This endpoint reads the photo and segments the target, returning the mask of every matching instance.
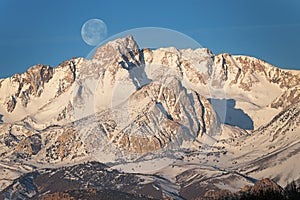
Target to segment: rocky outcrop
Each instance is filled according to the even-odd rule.
[[[242,89],[246,91],[250,91],[256,84],[260,82],[257,75],[264,77],[264,79],[271,83],[276,84],[283,89],[287,89],[295,86],[299,84],[300,78],[299,74],[294,74],[287,70],[280,69],[273,66],[269,64],[264,61],[251,57],[245,56],[233,56],[229,54],[222,54],[214,56],[214,60],[215,66],[221,70],[218,74],[222,74],[222,80],[227,81],[232,85],[237,85]]]
[[[59,121],[66,119],[69,119],[72,114],[73,110],[73,107],[71,102],[69,100],[69,102],[65,108],[59,113],[56,120]]]
[[[55,139],[53,144],[48,144],[46,150],[46,155],[45,160],[49,161],[54,160],[62,160],[68,157],[72,157],[75,158],[77,153],[79,153],[80,152],[75,152],[73,151],[79,150],[82,145],[82,141],[78,138],[76,130],[74,128],[70,127],[62,131],[58,131],[59,134],[56,139]]]
[[[237,192],[232,192],[228,190],[211,190],[206,192],[204,196],[205,197],[199,197],[195,199],[199,200],[211,200],[232,199],[271,199],[278,200],[287,199],[289,198],[284,195],[284,189],[281,187],[275,182],[267,178],[265,179],[259,180],[252,186],[246,186],[241,190]]]
[[[13,97],[15,96],[11,96],[6,102],[7,108],[6,107],[7,112],[13,112],[14,108],[15,110],[16,104],[17,103],[15,98]]]
[[[30,67],[25,73],[21,74],[16,74],[10,78],[5,79],[1,80],[1,85],[0,90],[7,92],[1,92],[2,94],[0,98],[6,106],[6,111],[13,114],[18,104],[19,105],[18,110],[26,110],[32,99],[37,99],[41,98],[44,99],[44,105],[36,105],[41,108],[50,101],[56,98],[67,91],[72,85],[75,80],[76,76],[76,66],[82,59],[73,59],[65,62],[55,68],[41,64]],[[48,94],[43,96],[46,92]],[[31,112],[28,110],[29,114]]]
[[[76,67],[79,62],[81,62],[81,59],[77,59],[75,58],[70,60],[65,61],[55,68],[54,69],[54,73],[56,77],[57,75],[58,81],[59,82],[55,84],[58,84],[56,94],[55,92],[55,97],[57,97],[63,93],[66,92],[67,89],[71,87],[74,82],[76,78]]]
[[[185,88],[180,83],[177,79],[173,79],[170,83],[166,83],[162,85],[157,83],[151,83],[145,86],[137,92],[132,95],[129,100],[129,108],[122,113],[116,111],[115,115],[124,116],[133,116],[130,123],[124,127],[120,127],[118,120],[103,122],[103,129],[111,140],[122,148],[134,152],[142,153],[151,152],[166,147],[169,143],[173,143],[176,141],[193,140],[191,141],[200,140],[203,134],[213,135],[214,134],[221,131],[219,122],[215,113],[207,100],[198,94],[193,92],[188,95]],[[139,105],[141,101],[144,104],[139,108],[134,110],[134,105]]]
[[[300,87],[298,86],[294,86],[296,87],[289,88],[289,89],[285,91],[270,104],[270,107],[278,109],[279,108],[286,108],[293,104],[295,104],[299,102],[300,100]]]
[[[202,200],[207,199],[214,200],[223,199],[225,197],[229,198],[233,196],[233,193],[231,191],[227,190],[220,190],[214,191],[216,190],[210,190],[205,193],[204,198],[197,198],[194,200]]]
[[[12,82],[16,84],[18,84],[18,89],[16,93],[15,94],[16,97],[20,97],[22,101],[22,104],[26,107],[30,98],[21,98],[25,96],[29,97],[31,96],[40,97],[43,92],[44,84],[49,82],[51,78],[52,80],[53,74],[53,70],[54,69],[49,66],[43,65],[39,64],[41,65],[36,65],[31,67],[23,74],[15,74],[12,78]]]
[[[254,185],[255,186],[248,188],[251,190],[247,190],[251,193],[249,194],[256,194],[265,193],[269,191],[272,191],[279,194],[283,194],[283,188],[281,187],[275,182],[267,178],[260,180]]]
[[[41,137],[39,134],[35,134],[28,137],[27,137],[19,142],[15,150],[15,155],[16,153],[18,157],[22,157],[25,158],[33,156],[31,155],[35,155],[41,150],[42,144]]]
[[[274,141],[276,139],[281,135],[284,135],[291,131],[293,132],[297,132],[297,130],[300,124],[300,102],[296,102],[298,103],[292,104],[282,111],[271,120],[268,124],[261,127],[254,132],[260,132],[261,135],[262,134],[269,135],[269,137],[270,141]]]
[[[136,59],[134,64],[135,64],[139,63],[138,58],[135,58],[135,56],[140,50],[137,44],[131,35],[128,36],[128,37],[117,39],[113,41],[109,42],[100,48],[97,49],[93,57],[93,60],[96,60],[102,66],[106,66],[110,64],[108,63],[114,62],[119,59],[124,59],[124,64],[130,64],[125,62],[130,60],[128,59],[131,58]]]

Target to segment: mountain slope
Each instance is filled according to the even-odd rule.
[[[109,42],[98,49],[92,59],[76,58],[66,61],[54,68],[43,65],[33,66],[24,73],[0,81],[0,175],[4,178],[0,180],[1,190],[25,173],[49,167],[59,167],[93,160],[105,163],[111,168],[128,173],[138,173],[152,177],[152,181],[158,181],[160,188],[168,196],[194,198],[211,189],[228,189],[234,191],[240,190],[242,185],[253,184],[257,179],[268,178],[276,179],[282,186],[292,180],[298,180],[299,137],[299,90],[300,72],[280,69],[258,59],[251,57],[225,54],[215,55],[207,49],[185,49],[179,50],[173,47],[156,49],[141,49],[131,36]]]

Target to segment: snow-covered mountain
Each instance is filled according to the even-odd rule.
[[[116,169],[125,173],[136,173],[148,177],[146,182],[161,191],[163,196],[172,196],[176,198],[195,198],[210,189],[226,189],[237,191],[246,184],[253,184],[257,179],[268,178],[274,179],[283,186],[293,180],[300,180],[299,168],[300,128],[300,72],[280,69],[253,57],[224,54],[215,55],[207,49],[177,49],[173,47],[152,50],[140,48],[131,36],[112,41],[97,49],[93,59],[76,58],[66,61],[54,68],[43,65],[32,66],[24,73],[0,80],[0,176],[0,189],[7,187],[17,178],[26,173],[38,169],[53,167],[54,168],[91,161],[106,163],[112,169]]]

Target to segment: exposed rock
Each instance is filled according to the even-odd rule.
[[[267,178],[260,180],[250,189],[250,193],[253,194],[257,194],[264,193],[268,191],[272,191],[276,193],[283,193],[283,189],[275,182]]]
[[[53,70],[54,69],[49,66],[43,65],[37,65],[30,67],[23,75],[18,74],[14,75],[12,79],[16,82],[21,83],[20,86],[27,86],[28,89],[26,91],[28,95],[32,95],[38,97],[42,94],[44,85],[46,83],[53,77]]]
[[[32,135],[19,142],[16,148],[15,153],[21,156],[29,157],[32,155],[36,155],[41,149],[42,144],[41,137],[39,134],[35,134],[33,135]]]
[[[69,117],[72,113],[73,109],[72,103],[69,101],[68,105],[58,114],[57,121],[60,121],[68,118],[68,115]]]
[[[297,126],[298,128],[300,124],[300,102],[296,102],[298,103],[292,104],[273,118],[269,123],[261,127],[254,132],[259,132],[262,134],[269,135],[269,139],[270,141],[274,141],[276,139],[281,135],[285,135],[287,133],[291,131],[297,130]]]
[[[128,116],[133,116],[130,123],[125,127],[118,125],[122,122],[114,121],[108,121],[102,124],[103,128],[111,141],[117,144],[122,148],[132,152],[143,153],[152,152],[165,147],[170,143],[177,143],[174,141],[192,140],[200,140],[203,134],[213,135],[220,131],[220,125],[215,113],[207,100],[194,92],[187,94],[186,88],[185,90],[178,80],[174,79],[163,85],[156,83],[151,83],[145,86],[131,96],[128,102],[129,106],[139,104],[139,102],[143,102],[140,108],[134,109],[134,113],[131,113],[131,107],[124,113],[117,110],[116,111],[115,115],[127,117]],[[190,118],[187,118],[187,112]]]
[[[54,76],[57,76],[59,80],[58,81],[57,91],[56,92],[55,97],[57,97],[59,96],[72,86],[72,85],[76,78],[76,67],[79,62],[81,62],[81,59],[77,59],[76,58],[69,60],[65,61],[55,68],[54,69]]]
[[[286,108],[293,104],[294,104],[300,101],[300,88],[296,86],[296,87],[289,88],[289,89],[285,91],[277,98],[272,102],[270,106],[273,108]]]
[[[22,106],[26,108],[30,100],[30,97],[27,91],[28,90],[24,91],[23,91],[20,96],[21,102],[22,102]]]
[[[46,150],[46,160],[52,160],[50,159],[57,160],[62,160],[69,156],[74,156],[75,158],[76,153],[74,155],[74,150],[76,151],[76,148],[78,151],[82,143],[78,137],[77,139],[77,134],[76,130],[72,127],[69,128],[67,128],[60,133],[55,141],[55,143],[50,145]],[[73,155],[70,154],[73,153]]]
[[[102,66],[107,66],[109,63],[116,62],[116,61],[128,69],[132,67],[132,65],[138,65],[142,64],[139,55],[139,48],[137,44],[131,35],[124,38],[122,38],[112,41],[109,42],[103,46],[97,49],[94,55],[93,60],[97,61]]]
[[[7,102],[6,104],[7,106],[7,110],[6,108],[7,112],[13,112],[14,108],[15,110],[16,104],[17,103],[15,98],[13,97],[15,96],[11,96]]]
[[[207,191],[204,196],[205,198],[206,200],[206,198],[209,199],[222,199],[224,197],[228,197],[232,196],[232,192],[228,190],[221,190],[217,191],[211,190],[209,191]]]
[[[266,178],[267,179],[258,180],[258,182],[253,186],[244,186],[243,189],[237,192],[232,192],[228,190],[213,190],[207,191],[203,197],[199,197],[195,199],[199,200],[212,200],[233,199],[238,199],[236,200],[243,199],[279,199],[277,200],[285,199],[289,199],[284,196],[284,190],[278,184],[271,180]]]
[[[242,89],[246,91],[250,91],[259,81],[256,75],[262,76],[271,83],[275,83],[281,88],[285,88],[287,89],[296,86],[300,80],[300,76],[297,74],[292,74],[291,72],[274,67],[264,61],[255,58],[244,56],[232,56],[228,54],[221,54],[215,56],[215,66],[220,69],[219,75],[220,74],[222,75],[221,79],[224,81],[229,81],[231,85],[236,83]]]

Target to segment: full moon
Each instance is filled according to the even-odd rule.
[[[90,19],[84,23],[81,29],[81,35],[84,42],[91,46],[95,46],[97,45],[107,37],[107,28],[106,23],[99,19]]]

